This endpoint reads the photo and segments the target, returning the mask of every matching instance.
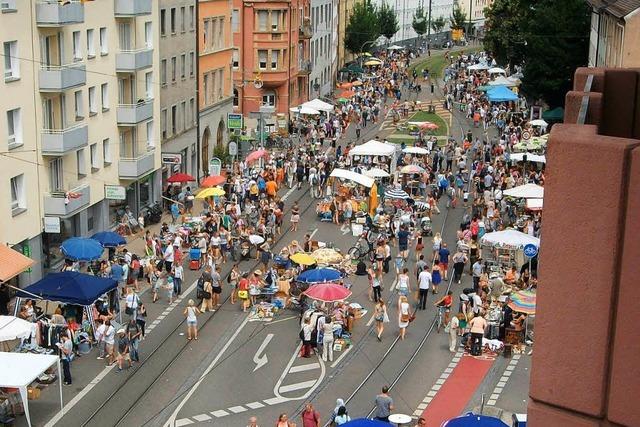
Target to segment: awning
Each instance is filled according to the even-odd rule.
[[[9,280],[28,269],[32,265],[34,264],[34,260],[30,259],[19,252],[7,246],[0,245],[0,282],[5,282]]]

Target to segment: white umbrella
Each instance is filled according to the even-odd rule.
[[[380,178],[389,177],[390,175],[389,173],[379,168],[372,168],[362,173],[365,175],[371,178]]]
[[[25,320],[12,316],[0,316],[0,342],[18,339],[26,339],[31,336],[33,329],[33,324]]]
[[[527,184],[519,186],[503,191],[503,195],[517,198],[534,199],[542,199],[544,196],[544,187],[534,184]]]
[[[320,111],[329,112],[333,111],[334,107],[334,106],[317,98],[316,99],[306,102],[301,105]]]
[[[249,238],[249,242],[254,245],[257,245],[263,243],[265,239],[261,236],[259,235],[250,235]]]
[[[517,84],[511,80],[501,75],[494,79],[495,80],[489,82],[488,85],[493,86],[501,86],[499,85],[510,87],[517,86]]]
[[[490,66],[484,63],[477,63],[479,64],[475,64],[468,67],[468,70],[474,71],[479,70],[486,70],[490,68]]]
[[[506,74],[506,72],[504,69],[497,67],[493,67],[495,68],[490,68],[488,71],[489,74]]]
[[[304,105],[299,105],[301,106],[290,108],[290,111],[296,113],[306,115],[317,115],[321,112],[315,109]]]
[[[404,47],[397,45],[393,45],[387,48],[389,50],[403,50],[404,48]]]
[[[336,168],[331,172],[330,176],[348,180],[355,182],[366,187],[370,187],[374,184],[374,180],[368,176],[344,169]]]
[[[538,248],[540,244],[540,239],[513,229],[509,229],[500,231],[488,233],[482,236],[481,243],[495,245],[505,246],[517,248],[522,248],[528,244],[533,244]]]
[[[429,154],[429,152],[427,149],[420,147],[413,146],[409,146],[404,149],[403,150],[404,153],[413,154],[418,154],[420,155]]]
[[[533,126],[547,127],[548,125],[548,124],[545,120],[541,119],[537,119],[530,121],[530,123]]]

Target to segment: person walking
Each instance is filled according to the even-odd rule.
[[[305,317],[303,325],[300,333],[300,337],[302,340],[301,357],[307,358],[311,357],[312,348],[311,345],[311,341],[312,337],[313,327],[310,323],[310,317]]]
[[[442,242],[441,247],[438,254],[441,271],[446,282],[448,275],[448,271],[450,252],[447,246],[447,242]]]
[[[374,319],[376,323],[376,330],[377,340],[381,342],[381,337],[384,330],[384,326],[385,320],[389,321],[388,320],[387,308],[385,303],[380,297],[376,303],[374,310]]]
[[[382,393],[376,396],[375,401],[375,419],[381,421],[385,422],[389,422],[389,417],[394,408],[393,399],[389,396],[388,391],[388,386],[382,386]]]
[[[404,340],[406,331],[406,329],[409,325],[411,316],[410,311],[410,306],[408,300],[406,296],[400,296],[398,304],[398,319],[399,333],[400,339]]]
[[[111,325],[111,320],[107,319],[104,324],[105,324],[104,338],[105,346],[106,353],[107,365],[108,366],[114,363],[116,359],[114,350],[115,340],[115,329],[113,325]]]
[[[454,275],[453,281],[460,285],[461,279],[463,272],[465,263],[467,262],[467,258],[464,252],[459,250],[452,256]]]
[[[123,368],[125,362],[128,362],[127,370],[132,366],[130,354],[130,344],[128,339],[126,333],[125,329],[119,329],[117,333],[118,334],[117,345],[118,355],[117,359],[118,363],[118,368],[116,373],[122,372]]]
[[[233,306],[236,302],[237,298],[237,292],[239,282],[241,278],[241,274],[238,263],[235,263],[232,268],[231,272],[229,274],[228,278],[228,282],[231,288],[230,298],[230,302]]]
[[[333,350],[334,336],[333,334],[334,324],[329,316],[325,316],[325,322],[322,327],[323,331],[323,336],[322,343],[323,347],[322,356],[323,360],[326,362],[328,358],[331,363],[333,360]]]
[[[480,356],[482,351],[482,339],[484,335],[487,325],[486,321],[479,312],[476,312],[473,317],[469,323],[470,330],[471,336],[471,354],[474,356]]]
[[[127,288],[127,295],[125,301],[125,313],[130,316],[131,319],[135,320],[137,317],[137,311],[139,303],[139,298],[132,287]]]
[[[438,287],[442,280],[442,277],[440,264],[439,260],[435,260],[434,263],[432,270],[432,293],[437,295],[438,291]]]
[[[218,264],[213,270],[211,274],[211,288],[212,296],[211,303],[214,310],[220,307],[220,297],[222,290],[222,279],[220,273],[220,267]]]
[[[293,423],[289,422],[288,416],[286,413],[282,413],[278,418],[276,425],[276,427],[295,427],[295,423]]]
[[[214,311],[212,300],[213,296],[212,281],[212,273],[208,272],[211,270],[208,266],[205,272],[209,273],[207,279],[210,279],[204,281],[203,286],[202,296],[203,296],[202,300],[202,304],[200,308],[200,312]]]
[[[126,329],[126,333],[129,343],[129,351],[132,361],[139,362],[139,356],[138,352],[139,346],[139,342],[141,335],[141,331],[139,326],[134,319],[130,319]]]
[[[185,315],[187,324],[187,340],[191,340],[193,339],[198,340],[197,317],[201,312],[195,305],[194,299],[189,299],[188,304],[183,313]]]
[[[291,209],[291,216],[290,221],[292,225],[291,231],[296,232],[298,228],[298,224],[300,220],[300,209],[298,205],[298,204],[297,200],[293,205]]]
[[[184,276],[184,268],[181,264],[176,263],[173,267],[173,290],[176,296],[176,297],[182,294],[182,283]]]
[[[306,403],[305,408],[301,414],[302,423],[302,427],[320,427],[320,416],[319,412],[314,409],[312,403]]]
[[[96,329],[95,336],[94,336],[98,350],[98,355],[96,359],[100,360],[104,359],[106,351],[106,345],[104,340],[104,336],[106,329],[103,319],[96,319],[95,323],[99,326]]]
[[[460,313],[455,316],[452,316],[448,326],[449,326],[449,350],[452,354],[456,352],[457,344],[458,331],[460,327],[460,321],[463,314]]]
[[[482,264],[482,259],[478,258],[474,263],[472,266],[473,282],[473,287],[476,292],[478,292],[479,288],[480,278],[482,274],[483,269]]]
[[[426,310],[426,306],[428,293],[432,280],[432,276],[429,270],[427,265],[420,273],[418,277],[419,287],[419,296],[418,301],[419,299],[418,307],[422,310]]]
[[[145,334],[145,328],[147,315],[146,306],[141,302],[140,302],[136,319],[136,322],[140,328],[141,335],[140,336],[140,340],[144,340]]]
[[[382,270],[381,268],[377,268],[374,272],[374,274],[372,280],[372,285],[373,296],[374,302],[378,302],[381,298],[382,286]]]

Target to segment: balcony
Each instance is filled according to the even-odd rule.
[[[142,100],[135,104],[118,104],[117,109],[117,122],[119,126],[134,126],[137,124],[152,118],[153,114],[153,100]]]
[[[39,88],[41,92],[61,92],[71,88],[84,85],[86,82],[86,68],[84,64],[76,63],[78,64],[72,64],[60,66],[51,66],[43,65],[39,72]]]
[[[142,155],[135,158],[119,158],[119,177],[122,179],[136,179],[155,169],[155,150],[152,150]]]
[[[116,54],[116,72],[127,72],[131,73],[151,67],[153,63],[153,49],[147,48],[143,48],[141,49],[128,51],[124,49]]]
[[[36,4],[36,21],[38,26],[47,27],[56,27],[65,25],[83,23],[84,21],[84,4],[78,0],[68,1],[63,3],[56,0],[48,0],[46,1],[41,1]]]
[[[115,3],[114,8],[114,13],[116,17],[133,17],[138,16],[147,15],[151,14],[152,10],[152,0],[114,0]]]
[[[299,38],[302,39],[311,39],[313,35],[313,30],[311,26],[312,25],[303,24],[303,25],[299,27]]]
[[[17,12],[17,0],[1,0],[0,3],[0,10],[2,13],[6,13]]]
[[[298,70],[298,75],[308,75],[311,73],[312,69],[312,65],[311,61],[302,61],[297,65],[299,65]]]
[[[56,156],[60,156],[77,149],[87,146],[88,142],[88,126],[84,123],[64,129],[44,129],[42,132],[42,151],[43,155]]]
[[[47,193],[44,196],[44,215],[49,216],[57,216],[66,217],[71,216],[90,204],[90,186],[87,184],[71,189],[67,192],[62,191]]]

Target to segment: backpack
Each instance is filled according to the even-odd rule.
[[[315,175],[311,175],[310,180],[310,184],[313,185],[317,185],[318,181],[318,179],[316,175],[314,174]]]
[[[196,290],[197,290],[196,294],[196,298],[198,299],[202,299],[204,295],[204,279],[201,277],[200,277],[197,282],[197,286]]]

